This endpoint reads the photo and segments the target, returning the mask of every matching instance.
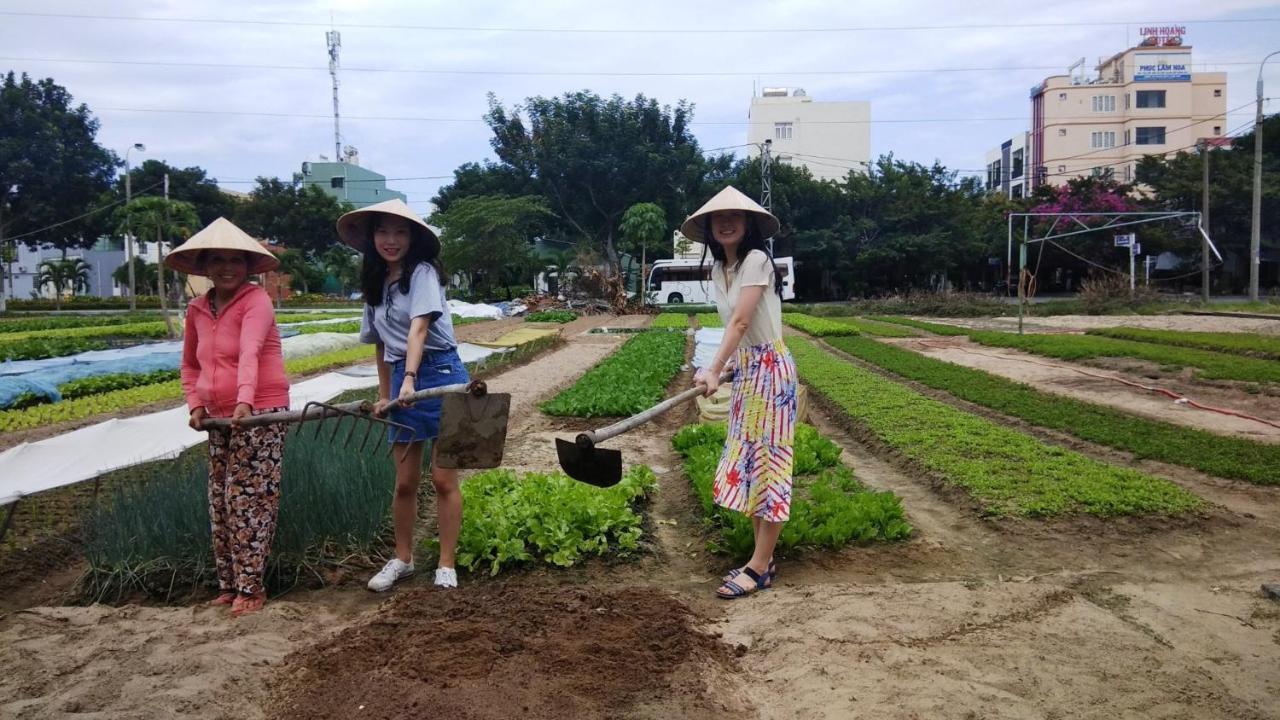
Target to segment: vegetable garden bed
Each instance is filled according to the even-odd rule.
[[[874,492],[866,489],[840,460],[841,449],[809,425],[798,425],[794,448],[794,483],[790,518],[784,525],[776,547],[780,553],[803,548],[839,548],[847,545],[900,540],[910,536],[912,529],[905,519],[900,499],[891,492]],[[725,442],[725,426],[721,424],[695,424],[681,429],[672,440],[673,446],[684,459],[684,466],[708,524],[717,532],[712,547],[740,558],[749,556],[755,546],[751,518],[715,505],[713,499],[714,474]]]
[[[1239,356],[1205,350],[1161,345],[1089,335],[1020,335],[1004,332],[981,331],[969,333],[970,339],[983,345],[1009,348],[1069,361],[1090,360],[1107,357],[1137,359],[1168,367],[1195,369],[1195,376],[1206,379],[1272,383],[1280,383],[1280,362]]]
[[[1194,348],[1276,361],[1280,359],[1280,336],[1272,336],[1250,333],[1173,331],[1128,327],[1090,329],[1086,334],[1149,343]]]
[[[851,336],[859,334],[859,330],[850,323],[796,313],[782,313],[782,320],[784,324],[818,337],[841,336]]]
[[[1137,471],[1105,464],[928,398],[898,384],[835,357],[802,338],[788,340],[803,381],[841,410],[855,424],[914,464],[967,493],[986,515],[1046,517],[1077,514],[1105,516],[1180,513],[1200,507],[1202,500],[1175,484]]]
[[[1262,484],[1280,484],[1280,447],[1143,418],[1118,410],[1035,389],[1031,386],[982,371],[925,356],[908,350],[862,338],[839,338],[829,341],[832,346],[898,375],[946,392],[958,398],[1019,418],[1036,425],[1066,432],[1082,439],[1132,453],[1138,458],[1147,458],[1192,468],[1212,475]]]
[[[542,411],[552,416],[597,417],[628,416],[642,411],[660,401],[667,387],[683,365],[687,338],[682,334],[650,331],[639,333],[624,343],[619,349],[586,373],[572,386],[541,406]]]
[[[465,480],[461,486],[466,508],[457,551],[457,566],[474,571],[487,570],[491,576],[520,564],[532,563],[568,567],[588,556],[627,555],[637,550],[642,533],[643,517],[636,505],[657,487],[656,475],[646,466],[630,467],[618,485],[602,490],[574,480],[561,473],[520,473],[503,469],[484,471]],[[438,543],[433,537],[422,544],[432,554],[438,553]]]

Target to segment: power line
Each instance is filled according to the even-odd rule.
[[[97,107],[94,112],[126,112],[172,114],[215,115],[332,120],[331,114],[193,109],[114,107]],[[998,122],[1027,120],[1027,116],[1007,116],[1001,117],[890,118],[859,120],[807,121],[800,123],[806,125],[918,124]],[[484,118],[459,118],[408,116],[346,115],[347,119],[378,121],[461,123],[485,123]],[[772,125],[773,121],[692,121],[689,125],[702,126],[763,126]],[[1078,118],[1062,118],[1079,120],[1098,119],[1092,116],[1082,116]]]
[[[978,23],[962,24],[851,26],[838,27],[698,28],[670,27],[658,28],[603,28],[434,25],[402,23],[360,23],[325,21],[316,22],[213,18],[124,16],[120,15],[0,11],[0,16],[46,18],[63,20],[70,19],[197,24],[249,25],[280,27],[315,27],[351,29],[404,30],[455,32],[578,34],[694,34],[698,35],[721,34],[763,34],[774,35],[788,33],[823,34],[861,32],[892,32],[1085,27],[1115,27],[1133,25],[1244,24],[1280,22],[1280,18],[1257,18],[1141,21],[1143,20],[1075,22]]]
[[[816,70],[718,71],[566,71],[532,70],[344,67],[343,72],[479,76],[617,77],[748,77],[771,76],[821,76],[948,73],[1057,71],[1063,68],[1059,65],[1017,66]],[[78,64],[223,69],[305,71],[328,71],[327,66],[241,63],[194,62],[0,56],[0,61]],[[1256,66],[1257,61],[1222,61],[1202,60],[1194,63],[1202,68],[1207,65],[1218,66]]]
[[[127,200],[121,199],[96,208],[77,216],[57,222],[39,229],[18,235],[5,238],[6,241],[14,241],[46,232],[53,229],[82,219],[104,211],[118,205],[125,204]],[[138,191],[134,195],[141,195],[163,184],[162,180]]]

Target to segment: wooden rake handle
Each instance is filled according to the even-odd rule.
[[[332,412],[322,407],[312,406],[305,411],[299,410],[282,411],[253,416],[244,419],[239,423],[239,427],[255,427],[280,423],[292,423],[322,419],[332,416]],[[473,381],[469,383],[460,383],[421,390],[410,396],[409,401],[414,402],[448,394],[469,392],[479,397],[487,393],[487,388],[482,381]],[[366,401],[354,401],[333,406],[339,409],[351,412],[372,415],[373,403]],[[203,430],[232,428],[231,418],[206,418],[202,425]],[[388,404],[388,410],[402,407],[402,402],[398,399]]]
[[[607,427],[582,433],[577,436],[577,441],[579,445],[593,446],[597,443],[610,439],[646,423],[673,408],[694,399],[705,392],[705,385],[699,384],[693,388],[682,392],[638,414],[625,419]],[[720,375],[720,382],[725,383],[731,381],[734,374],[731,370]]]

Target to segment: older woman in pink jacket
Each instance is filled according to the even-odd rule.
[[[214,553],[220,593],[213,603],[232,606],[233,616],[259,611],[266,601],[263,580],[266,560],[276,528],[285,425],[238,427],[238,422],[250,416],[289,408],[289,383],[285,373],[280,337],[269,295],[260,287],[248,282],[248,277],[275,269],[279,261],[252,238],[227,220],[221,217],[169,254],[165,265],[181,273],[208,276],[213,288],[189,304],[185,323],[181,378],[193,429],[202,430],[205,418],[232,417],[232,430],[209,430],[209,499]]]

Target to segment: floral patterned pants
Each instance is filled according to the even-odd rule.
[[[208,445],[209,485],[209,502],[214,554],[220,592],[262,593],[266,560],[276,528],[285,433],[288,427],[282,423],[250,428],[210,431]],[[254,410],[254,415],[284,410],[288,408]]]

